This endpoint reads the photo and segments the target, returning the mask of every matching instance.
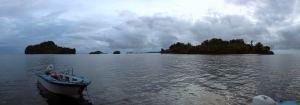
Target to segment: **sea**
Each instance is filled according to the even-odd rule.
[[[0,54],[0,105],[251,105],[254,96],[261,95],[267,95],[276,101],[283,100],[300,100],[300,54],[286,54],[264,55],[249,54],[241,55],[196,55],[174,54],[146,54],[95,54],[91,55],[87,54],[38,54],[34,55],[16,54]],[[78,99],[50,92],[37,81],[36,72],[45,72],[48,65],[54,64],[53,71],[58,72],[67,66],[74,68],[74,74],[83,76],[91,79],[91,83]]]

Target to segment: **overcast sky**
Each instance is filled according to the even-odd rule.
[[[27,46],[41,43],[49,40],[53,41],[59,46],[76,48],[77,53],[87,53],[98,50],[109,53],[118,50],[122,53],[131,52],[160,51],[161,48],[167,48],[172,44],[179,42],[190,43],[193,45],[201,44],[202,41],[213,38],[221,38],[225,40],[238,39],[243,39],[248,44],[252,39],[254,43],[260,42],[266,46],[270,46],[272,50],[281,50],[300,51],[300,0],[87,0],[0,0],[0,53],[18,53],[22,54]]]

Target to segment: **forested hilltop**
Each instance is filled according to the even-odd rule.
[[[88,54],[100,54],[104,52],[99,51],[94,51],[96,52],[91,52]]]
[[[251,44],[246,44],[243,39],[235,39],[228,41],[220,39],[214,38],[210,40],[206,40],[199,45],[194,46],[189,43],[187,44],[182,43],[178,42],[170,46],[169,49],[163,49],[162,47],[161,51],[162,55],[164,53],[183,54],[274,54],[273,51],[271,51],[269,46],[265,46],[259,42],[254,45],[253,45],[251,40]]]
[[[39,44],[33,45],[31,45],[27,46],[24,52],[26,53],[24,54],[76,54],[76,49],[74,48],[70,48],[58,46],[52,41],[45,41],[47,42],[43,42]]]

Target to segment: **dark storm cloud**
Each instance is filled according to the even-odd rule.
[[[269,0],[265,1],[265,6],[259,6],[254,14],[255,18],[256,16],[258,20],[262,20],[262,22],[268,25],[272,25],[275,24],[280,25],[285,23],[286,22],[290,22],[289,19],[291,19],[293,14],[292,15],[294,8],[295,0],[275,0],[277,1],[272,0]]]
[[[283,49],[298,49],[299,51],[300,47],[300,40],[299,42],[300,36],[300,24],[299,24],[295,26],[290,26],[285,28],[278,31],[278,33],[284,37],[284,41],[278,43],[279,47],[278,45],[278,48]]]
[[[278,49],[300,49],[299,46],[299,41],[296,40],[300,38],[299,29],[300,24],[298,18],[299,20],[300,6],[299,1],[295,0],[224,0],[228,3],[235,4],[233,5],[245,6],[251,8],[255,9],[254,10],[253,15],[252,13],[253,18],[258,20],[257,22],[258,26],[265,27],[269,28],[271,30],[268,31],[274,30],[273,34],[278,38],[285,38],[283,39],[274,39],[275,41],[274,43],[273,41],[271,46],[273,46]]]

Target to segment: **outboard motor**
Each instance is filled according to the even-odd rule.
[[[276,102],[271,98],[267,96],[263,95],[259,95],[257,96],[256,96],[253,98],[252,105],[276,105]]]

